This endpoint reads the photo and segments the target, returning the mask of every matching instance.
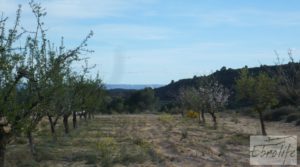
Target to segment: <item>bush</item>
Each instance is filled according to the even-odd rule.
[[[285,107],[276,108],[278,109],[268,110],[264,115],[264,119],[267,121],[279,121],[283,120],[286,116],[290,114],[298,112],[297,111],[297,109],[291,106],[283,106]]]
[[[297,120],[295,125],[298,126],[300,126],[300,119],[298,120]]]
[[[238,145],[245,145],[249,144],[249,142],[250,138],[248,134],[241,134],[235,133],[237,134],[234,134],[228,138],[227,144]]]
[[[142,163],[147,161],[151,161],[156,162],[160,161],[160,157],[153,148],[153,145],[145,140],[145,139],[138,137],[132,137],[131,140],[131,142],[127,144],[122,144],[120,150],[120,154],[118,163],[120,163],[127,166],[131,166],[128,164]]]
[[[185,128],[181,130],[181,139],[180,140],[186,139],[188,136],[188,130]]]
[[[121,153],[119,157],[119,163],[124,164],[127,166],[131,163],[142,163],[148,160],[151,160],[152,158],[150,152],[153,149],[150,147],[138,144],[134,144],[132,145],[122,145],[120,151]]]
[[[49,145],[40,146],[36,146],[36,150],[37,154],[35,157],[35,160],[39,162],[46,160],[52,160],[56,159],[55,154],[53,154],[53,146],[55,146],[51,143],[49,143]]]
[[[298,113],[291,113],[293,114],[289,114],[286,119],[287,124],[288,123],[298,120],[300,120],[300,114]]]
[[[34,158],[28,149],[26,145],[22,146],[19,146],[15,145],[15,146],[8,148],[11,150],[6,154],[5,159],[5,165],[3,166],[12,167],[38,167],[39,165],[39,164]]]
[[[243,115],[255,118],[257,117],[257,113],[255,112],[254,112],[253,108],[247,107],[243,107],[245,108],[240,108],[237,112],[241,114],[242,115]]]
[[[194,111],[188,111],[186,115],[188,118],[198,118],[199,117],[199,113]]]
[[[182,110],[181,108],[177,107],[173,107],[167,108],[168,107],[164,108],[167,110],[161,110],[164,112],[172,114],[180,114]]]
[[[77,153],[72,153],[72,155],[70,156],[65,156],[64,159],[71,162],[76,161],[86,161],[86,164],[96,164],[98,163],[97,152],[75,152]]]
[[[99,150],[99,152],[101,160],[101,165],[105,167],[108,166],[112,166],[112,165],[116,160],[119,155],[118,154],[119,152],[117,143],[114,138],[108,137],[106,137],[97,142],[97,150]]]
[[[166,123],[170,123],[173,122],[174,118],[171,114],[167,114],[165,113],[161,115],[160,115],[158,119],[162,122]]]

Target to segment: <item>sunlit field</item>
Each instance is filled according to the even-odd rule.
[[[259,134],[260,130],[257,125],[258,123],[255,119],[248,117],[242,117],[237,121],[233,119],[231,113],[222,113],[217,116],[223,119],[219,123],[217,131],[213,129],[212,122],[208,120],[206,124],[199,125],[195,119],[191,118],[183,118],[179,115],[160,114],[160,115],[145,114],[135,115],[96,115],[95,118],[87,122],[83,119],[80,121],[78,129],[72,131],[69,135],[65,135],[59,124],[57,136],[54,138],[50,134],[48,124],[42,121],[34,135],[36,144],[37,156],[33,158],[28,149],[28,145],[26,139],[20,136],[13,139],[7,148],[6,163],[7,166],[171,166],[213,166],[249,166],[249,135]],[[281,134],[300,134],[299,128],[291,124],[283,123],[267,122],[268,130],[271,135]]]

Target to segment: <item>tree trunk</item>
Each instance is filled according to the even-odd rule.
[[[261,127],[262,135],[266,136],[267,134],[265,128],[265,126],[263,118],[262,111],[260,110],[258,110],[259,116]]]
[[[238,119],[239,118],[238,115],[238,111],[235,111],[234,119],[234,123],[237,124],[239,122]]]
[[[52,116],[48,115],[47,115],[49,120],[51,131],[52,136],[54,141],[56,141],[57,137],[56,139],[55,125],[56,126],[58,119],[59,121],[60,116],[56,116],[55,120],[52,119]]]
[[[8,122],[7,122],[6,118],[1,115],[0,116],[0,167],[4,167],[5,165],[5,154],[7,142],[7,140],[10,136],[10,130],[5,130],[4,126],[8,126]]]
[[[36,155],[35,147],[34,144],[33,140],[32,133],[30,130],[28,133],[27,131],[27,136],[29,143],[30,150],[32,155]]]
[[[90,111],[88,114],[88,119],[91,119],[92,118],[91,113]]]
[[[217,119],[214,112],[209,113],[211,114],[214,125],[213,124],[215,130],[216,128],[217,130]]]
[[[65,134],[68,134],[69,132],[68,118],[68,115],[64,115],[63,118],[63,122],[65,130]]]
[[[77,127],[77,123],[76,112],[74,110],[73,115],[73,128],[76,129]]]
[[[54,123],[51,116],[49,115],[48,114],[48,119],[50,124],[51,132],[52,136],[53,135],[55,134],[55,130]]]
[[[0,167],[4,167],[5,159],[5,155],[6,143],[5,138],[4,134],[5,135],[3,131],[1,129],[0,132],[1,133],[0,136]],[[0,128],[2,128],[1,125]]]
[[[205,118],[204,111],[201,111],[201,115],[202,121],[205,125],[206,120],[205,122]]]
[[[83,116],[86,122],[87,120],[87,114],[86,111],[83,115]]]
[[[202,123],[201,116],[201,111],[199,111],[198,114],[198,121],[200,125]]]

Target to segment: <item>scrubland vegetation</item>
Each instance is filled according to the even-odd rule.
[[[249,166],[249,136],[257,134],[279,134],[294,135],[299,133],[300,117],[300,65],[289,52],[290,64],[279,64],[271,68],[263,66],[256,70],[246,68],[235,70],[223,68],[215,73],[207,76],[195,77],[187,84],[181,84],[173,82],[162,88],[154,89],[148,88],[137,91],[118,91],[106,90],[99,76],[93,77],[88,73],[93,67],[82,54],[92,52],[87,47],[88,40],[94,35],[91,31],[75,49],[66,49],[63,37],[59,46],[54,45],[47,38],[46,30],[43,20],[46,14],[43,8],[33,1],[29,3],[36,20],[36,30],[26,30],[20,25],[21,13],[21,7],[17,11],[16,18],[13,28],[8,28],[6,24],[8,18],[0,17],[0,166],[206,166]],[[229,81],[221,78],[226,78],[225,72],[235,72],[235,77]],[[75,63],[80,63],[84,66],[81,71],[72,68]],[[23,46],[18,45],[24,40]]]

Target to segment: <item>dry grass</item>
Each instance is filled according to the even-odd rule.
[[[28,152],[27,144],[22,137],[19,138],[7,148],[6,166],[179,166],[177,167],[186,166],[249,166],[249,135],[258,133],[259,126],[257,120],[250,118],[243,117],[237,121],[232,119],[232,116],[228,114],[219,115],[219,128],[215,131],[207,115],[207,125],[199,125],[197,120],[164,114],[165,115],[123,115],[97,116],[92,120],[87,123],[82,120],[78,129],[74,130],[68,135],[63,135],[63,130],[60,123],[57,133],[58,133],[56,142],[54,142],[49,132],[47,123],[43,122],[38,130],[35,134],[35,140],[37,148],[38,156],[34,158]],[[270,134],[299,134],[299,129],[290,124],[274,123],[271,122],[267,124],[267,129]]]

